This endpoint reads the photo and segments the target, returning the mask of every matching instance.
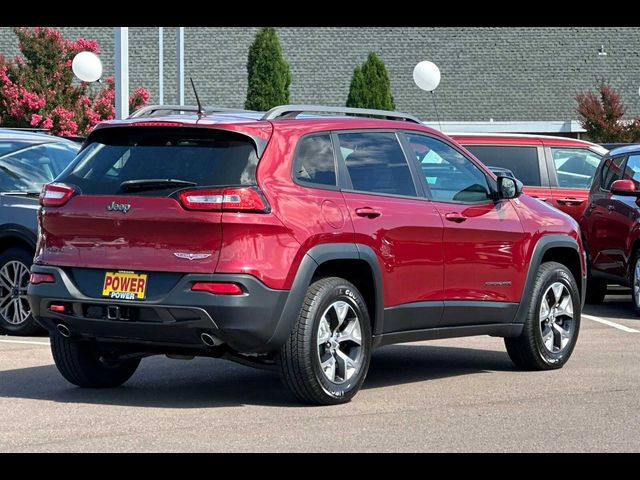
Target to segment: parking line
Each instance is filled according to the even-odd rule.
[[[628,333],[640,333],[640,331],[632,328],[627,327],[623,325],[596,317],[582,313],[582,317],[586,318],[590,320],[604,324],[618,329],[624,331]]]
[[[42,342],[30,341],[18,340],[0,339],[0,343],[20,344],[35,345],[41,345],[50,346],[50,342]]]

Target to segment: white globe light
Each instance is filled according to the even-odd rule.
[[[427,61],[421,61],[415,67],[413,73],[413,79],[417,86],[422,89],[428,91],[432,91],[436,89],[440,82],[441,76],[439,68],[433,62]]]
[[[72,61],[72,70],[76,77],[82,81],[87,82],[95,82],[102,76],[102,64],[100,58],[92,52],[85,51],[77,54]]]

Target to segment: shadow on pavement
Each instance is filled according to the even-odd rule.
[[[620,289],[611,291],[611,289],[602,304],[596,305],[585,305],[584,310],[584,314],[592,315],[605,318],[633,321],[640,323],[640,318],[635,314],[630,290],[626,290]]]
[[[10,370],[0,372],[0,397],[33,399],[67,403],[81,403],[164,408],[203,408],[251,405],[276,406],[302,406],[288,392],[275,373],[249,368],[226,361],[200,358],[187,362],[167,359],[163,357],[145,358],[135,375],[122,387],[115,389],[94,390],[78,388],[67,383],[60,375],[54,365],[42,366]],[[368,376],[363,388],[370,389],[477,373],[487,373],[493,371],[513,371],[515,368],[504,351],[496,351],[421,345],[398,345],[381,348],[374,353]]]

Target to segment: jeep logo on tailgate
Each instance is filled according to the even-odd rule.
[[[118,203],[114,201],[105,208],[109,211],[119,211],[124,213],[128,212],[131,206],[130,204]]]

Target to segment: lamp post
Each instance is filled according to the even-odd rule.
[[[420,89],[431,92],[433,102],[437,120],[441,131],[442,131],[442,125],[440,121],[434,93],[440,82],[441,78],[441,74],[439,68],[435,63],[428,61],[421,61],[414,67],[413,76],[414,81]]]

